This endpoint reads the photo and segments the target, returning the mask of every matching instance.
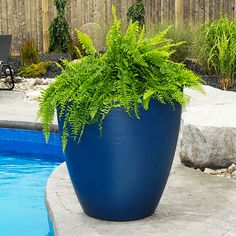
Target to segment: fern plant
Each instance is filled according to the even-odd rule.
[[[49,52],[67,52],[69,46],[71,42],[71,37],[69,29],[69,25],[65,17],[65,9],[67,1],[68,0],[54,0],[54,3],[56,7],[57,11],[57,16],[52,22],[49,28]]]
[[[174,107],[175,101],[184,106],[188,102],[188,98],[183,92],[183,87],[189,87],[202,91],[201,79],[192,72],[183,68],[183,64],[172,62],[169,58],[174,51],[175,44],[169,39],[164,38],[168,30],[166,30],[151,38],[145,38],[145,31],[140,32],[138,22],[130,23],[125,34],[121,30],[121,21],[116,17],[115,8],[113,8],[114,22],[106,38],[106,52],[102,55],[98,53],[88,35],[78,31],[78,37],[83,46],[83,48],[88,56],[83,57],[80,61],[72,62],[65,61],[65,68],[50,87],[41,94],[40,103],[39,115],[42,121],[44,131],[47,139],[49,138],[50,127],[54,117],[55,109],[59,107],[59,117],[63,116],[65,120],[64,124],[62,137],[63,147],[65,149],[68,136],[72,136],[76,140],[80,140],[86,127],[91,124],[98,123],[100,128],[100,132],[102,132],[102,124],[111,110],[122,106],[130,116],[133,110],[137,119],[141,119],[139,112],[140,107],[144,107],[148,111],[150,99],[155,99],[162,104],[169,103]]]

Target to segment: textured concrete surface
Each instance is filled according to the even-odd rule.
[[[206,95],[203,95],[192,90],[185,90],[186,93],[192,98],[190,103],[182,115],[183,126],[182,124],[183,133],[180,145],[180,158],[184,164],[198,168],[203,168],[207,167],[212,168],[228,168],[231,164],[236,163],[236,93],[234,92],[224,91],[207,86],[205,86]]]
[[[143,220],[121,223],[101,221],[89,217],[84,214],[79,203],[76,198],[68,175],[66,165],[63,164],[55,170],[49,179],[46,190],[46,201],[50,216],[53,223],[56,236],[108,236],[176,236],[236,236],[236,181],[210,175],[185,167],[180,164],[178,155],[177,154],[175,160],[169,180],[162,198],[157,209],[156,214]]]
[[[0,91],[0,127],[11,128],[29,129],[38,130],[42,130],[40,121],[36,119],[37,117],[38,104],[36,103],[29,103],[23,102],[24,93],[20,92],[10,91]],[[56,118],[54,124],[52,128],[55,132],[57,129],[56,122]]]
[[[0,120],[18,121],[29,122],[35,122],[36,120],[36,112],[38,108],[38,105],[36,104],[27,103],[23,103],[23,98],[24,94],[20,92],[8,91],[0,91]]]

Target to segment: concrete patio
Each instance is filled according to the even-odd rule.
[[[53,225],[56,236],[131,236],[129,235],[138,236],[198,236],[202,235],[209,236],[236,236],[236,181],[232,179],[228,179],[209,175],[197,170],[190,169],[180,164],[178,153],[177,151],[169,180],[162,198],[155,215],[140,221],[120,223],[101,221],[87,217],[83,212],[75,196],[67,171],[65,164],[63,164],[55,170],[49,179],[46,191],[46,202]],[[0,91],[0,127],[6,127],[36,129],[40,129],[40,124],[35,122],[36,116],[37,104],[23,103],[23,93],[11,91],[10,92]]]
[[[37,113],[38,107],[39,107],[37,103],[31,103],[27,102],[27,103],[23,101],[24,93],[20,92],[10,91],[0,91],[0,127],[11,128],[29,129],[36,130],[42,130],[40,122],[37,119]],[[58,130],[57,129],[56,125],[52,127],[54,130]],[[56,124],[56,117],[55,120],[54,124]]]

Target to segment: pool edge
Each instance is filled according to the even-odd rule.
[[[41,131],[43,130],[42,125],[41,123],[37,122],[19,121],[18,121],[0,120],[0,128],[7,128],[18,129],[22,129],[36,131]],[[51,132],[56,133],[58,133],[58,125],[54,124],[52,125],[51,126]]]

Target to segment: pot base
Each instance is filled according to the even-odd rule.
[[[90,214],[84,210],[84,212],[87,216],[100,220],[106,221],[121,222],[135,221],[150,217],[155,213],[155,210],[146,214],[139,215],[139,216],[136,214],[133,215],[131,214],[123,216],[123,215],[118,216],[116,212],[113,216],[113,214],[110,214],[106,216],[104,216],[98,215],[100,216]]]

